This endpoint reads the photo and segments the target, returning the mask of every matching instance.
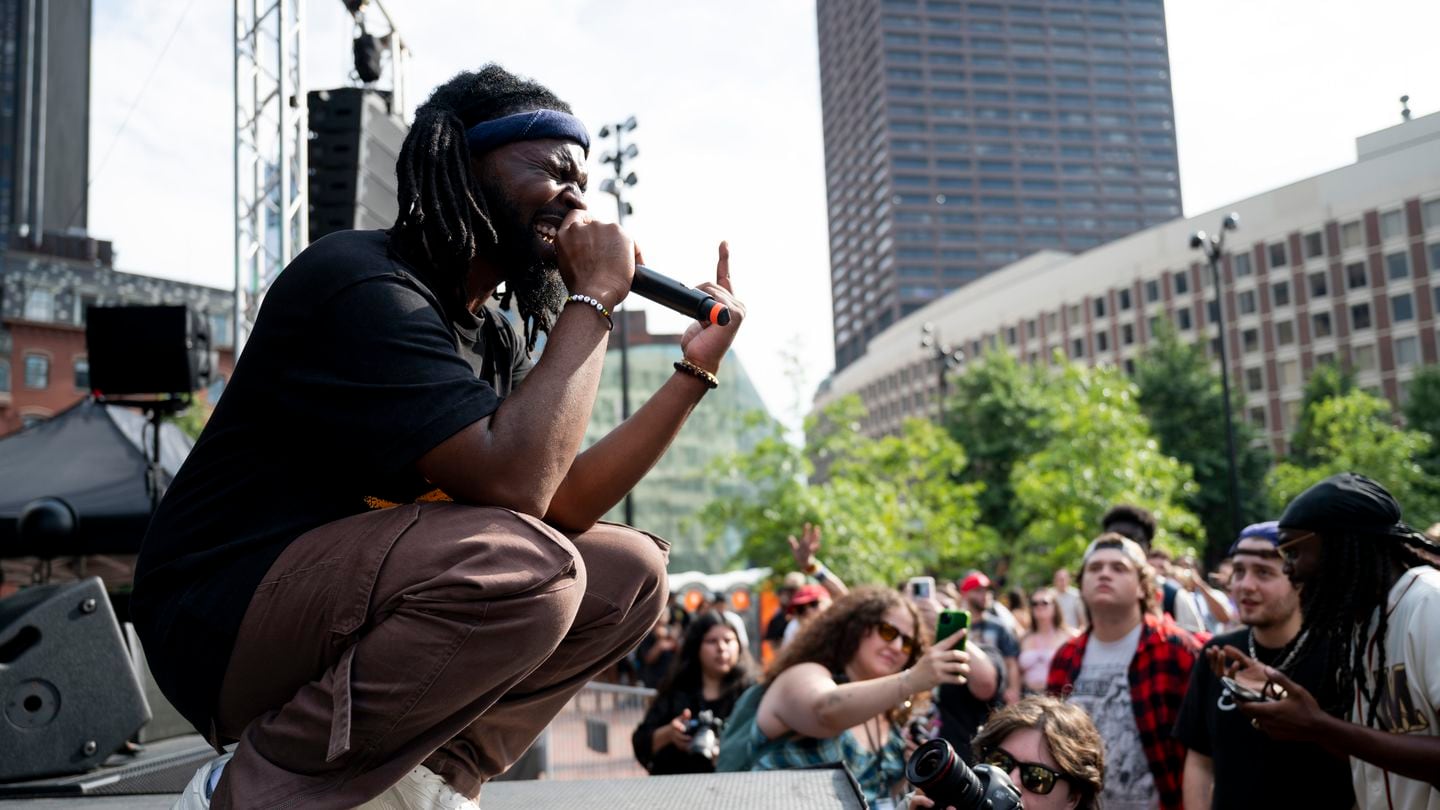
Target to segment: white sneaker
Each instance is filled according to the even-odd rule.
[[[452,788],[443,778],[422,765],[418,766],[408,773],[397,783],[375,798],[361,806],[358,810],[480,810],[478,802],[470,799]]]
[[[233,757],[233,753],[226,753],[206,763],[199,768],[173,806],[171,810],[208,810],[213,789],[212,776],[222,770],[226,763]]]

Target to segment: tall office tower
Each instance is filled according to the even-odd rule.
[[[1041,248],[1081,251],[1180,215],[1181,206],[1163,0],[816,0],[830,231],[836,369],[842,369],[864,353],[867,341],[890,324],[949,291]]]
[[[47,232],[59,234],[83,233],[87,222],[91,0],[0,0],[0,240],[12,249],[39,246]]]

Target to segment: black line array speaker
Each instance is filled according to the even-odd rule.
[[[77,582],[32,587],[0,601],[0,752],[0,782],[83,772],[99,766],[105,758],[119,749],[151,716],[101,580],[94,577]]]
[[[117,306],[113,307],[88,307],[86,337],[91,388],[105,395],[190,393],[208,385],[210,373],[210,342],[203,320],[186,306]]]
[[[309,187],[309,234],[311,242],[337,230],[387,228],[393,225],[398,211],[397,196],[396,161],[409,127],[391,112],[389,94],[362,87],[309,92],[307,97],[310,137],[308,144]]]

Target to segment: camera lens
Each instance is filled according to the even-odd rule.
[[[921,789],[940,807],[952,806],[960,810],[968,810],[981,807],[985,797],[984,789],[975,773],[958,757],[950,744],[943,737],[928,741],[918,748],[907,763],[906,774],[908,780]]]

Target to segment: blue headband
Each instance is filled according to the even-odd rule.
[[[588,156],[590,141],[584,125],[574,116],[558,111],[542,109],[507,116],[482,122],[470,128],[466,134],[468,149],[473,156],[478,156],[504,145],[521,140],[552,139],[570,140],[582,146]]]

